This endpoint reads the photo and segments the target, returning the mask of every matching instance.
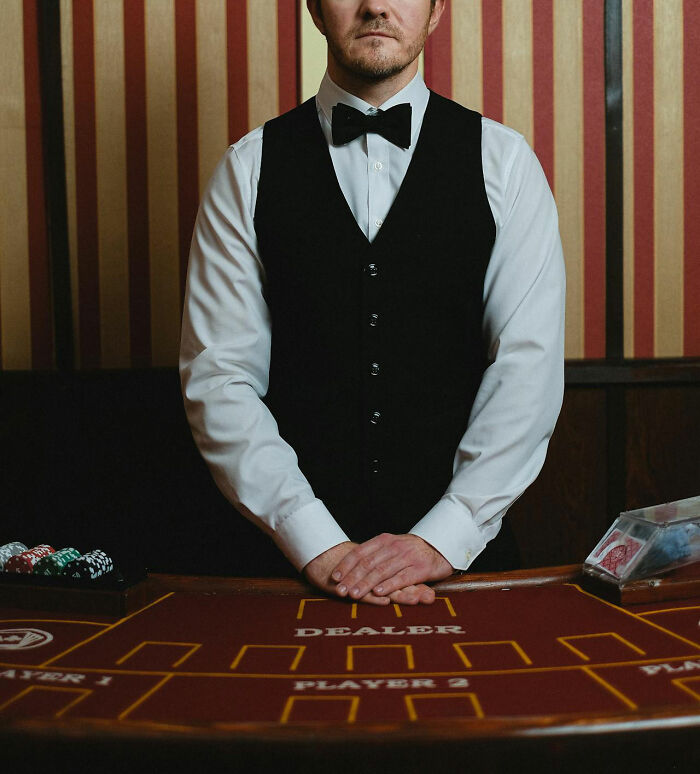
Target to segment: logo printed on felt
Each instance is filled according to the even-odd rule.
[[[39,647],[47,644],[53,641],[53,634],[42,630],[31,628],[0,629],[0,650],[24,650]]]

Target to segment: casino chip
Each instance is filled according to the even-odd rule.
[[[31,549],[10,557],[7,561],[4,567],[4,572],[12,572],[28,574],[32,572],[35,565],[40,559],[55,552],[54,548],[45,544],[41,544]]]
[[[113,560],[101,550],[96,549],[70,561],[64,566],[63,575],[73,578],[80,579],[89,579],[93,580],[107,574],[114,569]]]
[[[27,551],[28,547],[20,542],[11,542],[4,545],[0,546],[0,571],[4,570],[6,563],[11,557]]]
[[[71,547],[67,547],[41,558],[34,567],[33,574],[38,575],[57,576],[62,574],[64,568],[72,560],[80,558],[81,554],[77,549]]]

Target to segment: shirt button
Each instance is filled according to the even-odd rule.
[[[377,459],[373,459],[370,464],[370,468],[372,473],[378,473],[380,468],[380,461]]]
[[[370,371],[371,375],[375,376],[379,374],[380,370],[380,367],[378,363],[374,362],[371,364]]]
[[[472,556],[472,552],[471,551],[467,551],[466,554],[466,559],[469,560],[470,560]]]
[[[374,169],[378,171],[384,168],[382,162],[378,161],[377,160],[374,164]]]
[[[378,228],[382,226],[383,224],[383,220],[381,219],[376,219],[375,222],[375,226]]]
[[[367,272],[371,277],[377,276],[378,272],[378,267],[376,264],[372,263],[367,266]]]
[[[371,313],[369,319],[369,325],[372,327],[376,327],[378,324],[379,314],[375,313]]]
[[[378,411],[374,411],[371,416],[370,420],[371,424],[376,425],[379,423],[381,417],[381,413]]]

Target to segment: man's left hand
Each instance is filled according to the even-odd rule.
[[[354,599],[361,598],[370,591],[377,596],[386,596],[416,584],[444,579],[454,571],[442,554],[418,536],[410,534],[396,535],[384,533],[365,542],[352,549],[334,569],[331,576],[337,584],[336,592],[341,596],[349,596]],[[420,602],[429,603],[434,600],[434,593],[430,590],[431,600],[420,598]],[[397,598],[393,601],[402,601]]]

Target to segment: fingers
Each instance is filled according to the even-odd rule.
[[[410,605],[425,604],[432,604],[435,600],[435,593],[431,588],[424,584],[416,584],[393,592],[388,598],[394,603]]]
[[[372,555],[379,554],[375,558],[375,562],[385,556],[395,552],[389,547],[391,542],[396,536],[385,533],[375,537],[360,545],[356,546],[346,554],[333,570],[332,575],[333,580],[337,582],[342,580],[346,581],[348,574],[357,569],[359,564],[364,563],[365,568],[372,568]],[[350,586],[351,584],[346,582],[345,585]]]

